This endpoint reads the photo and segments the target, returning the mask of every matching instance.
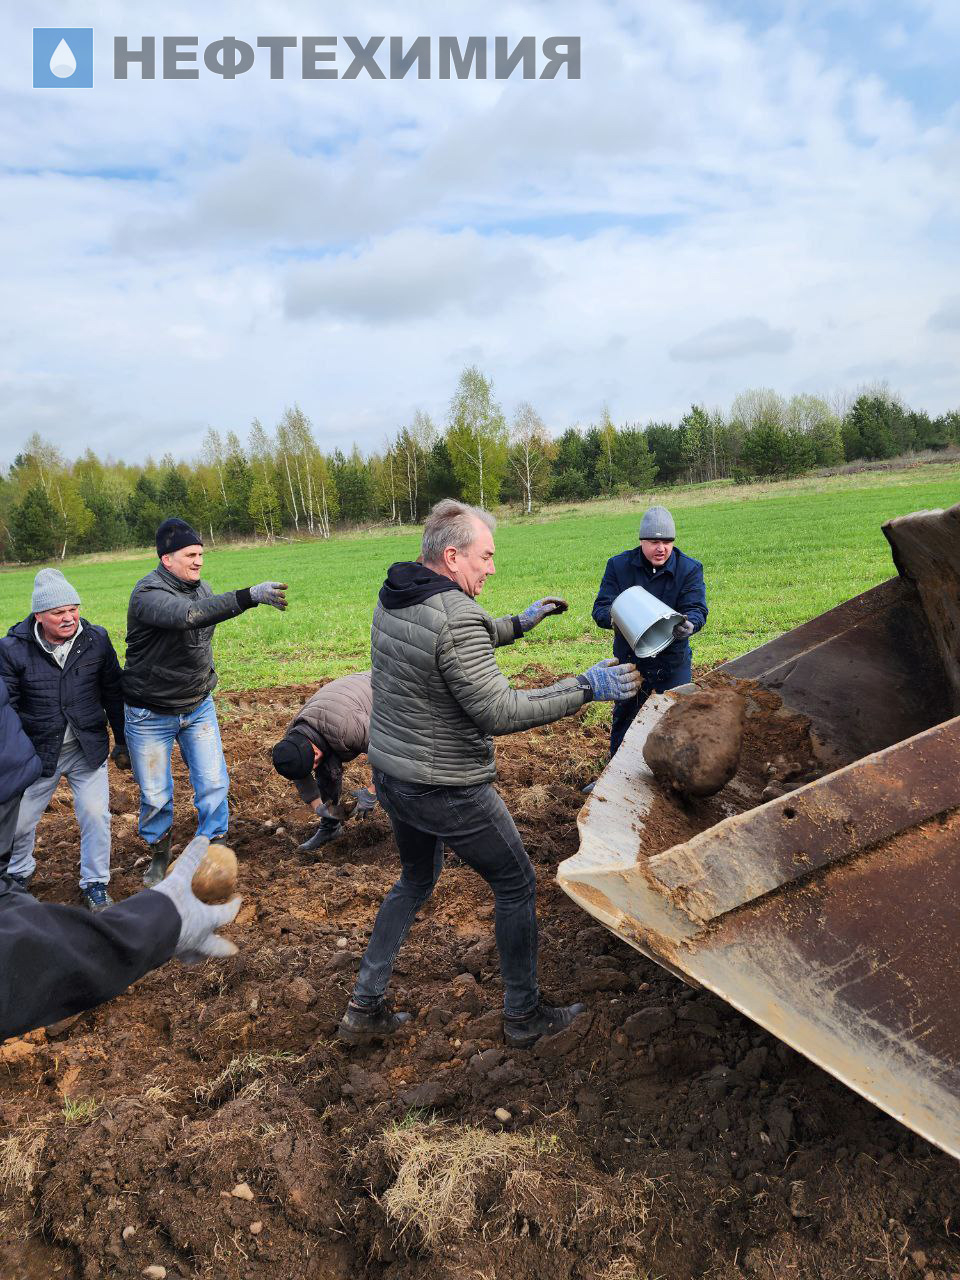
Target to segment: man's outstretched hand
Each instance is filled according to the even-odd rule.
[[[549,616],[565,612],[568,607],[567,601],[558,597],[545,597],[529,605],[518,617],[521,630],[524,634],[528,632]]]
[[[265,581],[250,588],[251,599],[256,604],[267,604],[282,611],[287,608],[286,592],[288,589],[287,584],[270,581]]]
[[[236,954],[238,949],[234,943],[218,935],[216,930],[234,920],[240,908],[241,899],[238,895],[225,904],[209,905],[197,898],[192,889],[192,880],[211,842],[206,836],[196,836],[178,858],[171,874],[147,892],[156,892],[168,897],[176,908],[181,920],[181,928],[174,954],[187,964],[194,964],[209,958],[220,958]]]

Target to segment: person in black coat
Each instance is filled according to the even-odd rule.
[[[170,860],[174,793],[171,757],[176,742],[190,775],[198,818],[198,833],[216,840],[227,833],[229,818],[229,780],[212,693],[217,683],[212,647],[215,626],[260,604],[286,609],[286,584],[270,581],[216,595],[201,577],[204,550],[200,534],[181,519],[169,518],[160,525],[155,536],[159,565],[135,585],[128,605],[125,667],[122,676],[127,741],[134,773],[141,794],[139,832],[152,854],[143,882],[149,886],[161,881]]]
[[[644,513],[639,534],[639,546],[618,554],[608,560],[592,612],[595,623],[602,628],[613,629],[611,610],[616,598],[631,586],[639,585],[685,618],[675,627],[673,643],[653,658],[638,658],[622,635],[615,629],[613,651],[618,662],[634,662],[643,677],[643,686],[634,698],[614,705],[610,744],[611,758],[619,748],[628,728],[651,693],[675,688],[690,681],[692,659],[689,638],[704,626],[708,613],[702,564],[675,547],[676,529],[671,513],[663,506],[653,506]]]
[[[106,630],[79,616],[79,595],[58,569],[42,569],[36,574],[31,614],[0,639],[0,673],[11,702],[41,761],[41,775],[24,791],[7,874],[27,888],[35,870],[34,848],[36,828],[62,776],[69,780],[80,830],[80,893],[85,906],[96,913],[109,905],[111,839],[107,761],[110,745],[106,722],[112,726],[115,744],[112,757],[120,767],[130,768],[125,745],[121,674],[117,656]]]
[[[235,918],[241,903],[239,896],[220,906],[203,903],[193,894],[192,879],[210,843],[206,837],[197,837],[188,845],[165,881],[153,889],[146,889],[96,915],[75,907],[39,902],[8,876],[0,874],[0,1041],[52,1023],[95,1006],[119,994],[141,976],[176,956],[187,964],[235,954],[238,948],[215,931]],[[15,717],[8,705],[0,705],[0,741],[5,741],[5,714]],[[8,760],[0,761],[0,795],[8,781]]]

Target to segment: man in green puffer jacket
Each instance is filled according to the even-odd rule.
[[[584,1006],[553,1007],[542,1003],[537,978],[537,932],[534,871],[509,812],[495,789],[494,736],[534,728],[573,713],[592,699],[618,701],[634,696],[640,683],[635,666],[608,661],[544,689],[512,689],[496,663],[494,648],[518,639],[552,613],[563,612],[567,603],[553,596],[537,601],[517,616],[493,619],[475,602],[487,577],[494,573],[494,519],[488,512],[446,499],[434,507],[425,523],[420,562],[391,565],[374,615],[371,642],[373,702],[368,756],[378,797],[392,822],[403,872],[381,905],[338,1036],[351,1043],[364,1043],[394,1032],[410,1015],[391,1012],[384,1000],[395,958],[415,916],[436,885],[442,866],[444,844],[488,882],[495,897],[495,930],[504,988],[504,1037],[511,1047],[525,1047],[569,1024]]]

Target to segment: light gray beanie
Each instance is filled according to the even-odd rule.
[[[38,613],[70,605],[80,605],[80,597],[76,590],[65,578],[61,571],[51,568],[43,568],[36,574],[31,606],[31,612]]]
[[[639,535],[640,539],[675,539],[676,533],[674,521],[670,512],[664,506],[652,506],[644,514],[640,528]]]

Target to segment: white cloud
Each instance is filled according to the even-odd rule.
[[[960,123],[957,105],[936,118],[878,66],[858,70],[842,42],[831,43],[829,18],[862,23],[871,7],[854,0],[824,6],[793,0],[763,29],[730,19],[720,4],[547,3],[421,4],[410,16],[379,4],[326,24],[300,0],[195,9],[161,1],[135,31],[196,33],[203,42],[228,34],[440,34],[582,34],[582,81],[271,82],[261,68],[233,82],[111,82],[108,36],[132,31],[129,6],[98,0],[98,87],[89,94],[31,91],[13,58],[0,71],[5,117],[5,169],[1,169],[0,422],[7,462],[30,430],[40,429],[74,453],[89,445],[133,458],[166,449],[191,452],[207,424],[244,431],[253,415],[271,424],[294,399],[313,415],[326,443],[376,447],[418,404],[442,417],[460,367],[475,361],[494,377],[507,407],[528,398],[555,427],[594,417],[606,401],[617,419],[676,418],[694,399],[724,405],[745,385],[769,383],[786,392],[828,389],[848,379],[890,378],[909,402],[937,411],[960,404],[960,370],[953,359],[960,309],[942,288],[956,258]],[[915,21],[889,14],[883,25],[904,64],[927,56],[957,21],[948,0],[909,0]],[[25,16],[8,6],[0,30],[6,50],[29,50],[29,27],[67,21],[48,0]]]

